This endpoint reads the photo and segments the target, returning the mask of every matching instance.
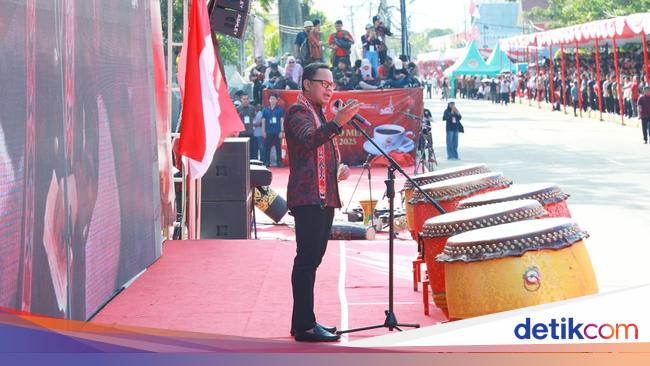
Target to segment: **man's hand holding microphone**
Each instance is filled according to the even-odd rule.
[[[350,100],[347,104],[343,104],[342,100],[336,100],[334,103],[334,110],[336,110],[336,113],[333,119],[340,127],[348,123],[354,118],[358,111],[360,106],[358,100]],[[348,178],[350,174],[350,170],[348,166],[344,164],[339,164],[337,172],[337,180],[340,181],[344,180]]]

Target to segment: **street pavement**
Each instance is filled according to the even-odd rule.
[[[570,196],[568,203],[574,220],[592,236],[586,242],[599,284],[601,292],[650,283],[650,151],[650,145],[644,145],[640,127],[625,127],[615,123],[575,117],[559,112],[551,112],[548,107],[541,109],[526,102],[503,106],[484,101],[456,100],[457,106],[462,115],[465,133],[460,135],[459,148],[460,161],[446,161],[445,138],[445,124],[441,117],[447,103],[434,96],[433,100],[425,99],[425,107],[431,110],[435,120],[433,130],[435,151],[440,169],[470,163],[485,163],[494,171],[501,171],[518,183],[555,182]]]

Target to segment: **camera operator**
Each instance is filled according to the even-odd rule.
[[[373,25],[376,37],[379,42],[377,45],[377,49],[379,57],[379,63],[383,64],[386,57],[388,49],[386,43],[386,37],[393,35],[389,28],[385,26],[383,21],[379,15],[372,17]]]
[[[432,140],[432,125],[433,119],[430,110],[424,108],[423,118],[420,125],[420,133],[418,143],[418,151],[422,151],[429,146],[433,147]]]

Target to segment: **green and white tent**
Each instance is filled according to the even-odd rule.
[[[500,69],[488,66],[482,57],[475,43],[476,42],[471,42],[466,48],[463,56],[455,63],[445,71],[445,75],[452,78],[452,79],[457,76],[469,75],[484,76],[494,76],[498,74]]]
[[[498,70],[498,73],[510,71],[511,72],[516,72],[516,64],[510,61],[506,53],[501,50],[499,42],[497,42],[491,54],[488,58],[486,62],[487,66],[493,69]]]
[[[476,42],[471,42],[466,48],[463,56],[443,73],[450,78],[450,87],[454,96],[456,92],[456,76],[481,76],[494,77],[500,73],[499,67],[495,68],[487,65],[483,59],[475,43]]]

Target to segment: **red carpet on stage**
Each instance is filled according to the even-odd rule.
[[[163,256],[109,303],[93,318],[92,322],[118,325],[137,326],[243,336],[291,340],[289,333],[292,304],[290,275],[295,251],[295,234],[289,225],[274,225],[258,210],[258,235],[261,240],[231,240],[167,241],[163,248]],[[351,328],[382,324],[386,318],[384,312],[388,307],[388,234],[379,232],[374,241],[330,241],[326,255],[317,273],[315,299],[317,320],[323,324]],[[430,299],[430,316],[424,316],[421,284],[418,293],[412,290],[412,261],[416,254],[416,244],[407,232],[402,232],[395,241],[395,311],[398,321],[428,326],[447,320]],[[341,199],[345,207],[352,197],[352,207],[358,207],[357,201],[369,197],[367,173],[364,173],[355,194],[351,195],[362,172],[360,168],[353,168],[349,180],[340,183]],[[387,176],[384,168],[372,168],[372,198],[381,198],[385,189],[383,181]],[[273,168],[273,188],[285,198],[288,168]],[[387,328],[349,334],[349,340],[388,333]],[[401,189],[404,180],[399,176],[396,188]],[[291,217],[286,215],[283,221],[291,223]],[[378,207],[387,205],[385,199]],[[337,220],[344,219],[339,212]]]
[[[168,241],[164,246],[164,255],[130,286],[120,294],[91,320],[97,323],[160,328],[252,337],[274,338],[290,340],[289,333],[292,300],[290,280],[291,267],[295,251],[295,243],[288,241],[223,241],[202,240],[198,241]],[[326,255],[318,272],[316,288],[316,312],[319,322],[341,326],[341,303],[338,290],[341,258],[341,245],[345,245],[345,296],[347,301],[348,327],[357,327],[383,323],[387,306],[387,241],[331,241]],[[395,311],[399,321],[407,323],[418,322],[422,327],[444,321],[444,317],[431,301],[430,316],[423,315],[422,292],[414,292],[412,288],[411,262],[414,251],[414,242],[396,240]],[[351,334],[350,339],[385,334],[388,330],[382,329]]]

